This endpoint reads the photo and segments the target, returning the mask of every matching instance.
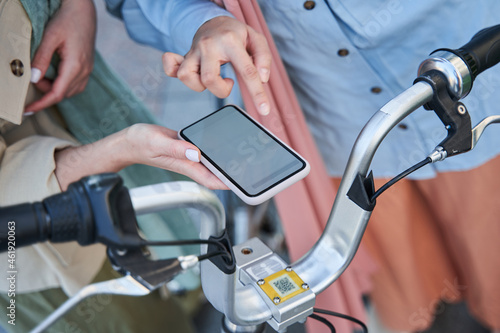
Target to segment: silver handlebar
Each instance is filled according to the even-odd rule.
[[[343,177],[326,227],[320,239],[308,253],[296,263],[292,265],[297,273],[310,285],[314,293],[318,294],[335,281],[351,262],[358,247],[370,216],[371,212],[361,208],[348,197],[348,192],[352,183],[357,175],[366,176],[373,157],[378,147],[385,137],[394,126],[416,109],[429,101],[432,97],[433,92],[431,87],[426,83],[418,82],[385,105],[378,111],[374,115],[365,126],[357,139],[351,154]]]

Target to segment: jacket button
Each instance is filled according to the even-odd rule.
[[[377,86],[376,86],[374,87],[373,87],[370,89],[373,94],[378,94],[382,92],[382,88],[381,88]]]
[[[10,64],[12,73],[16,76],[19,77],[23,75],[24,73],[24,67],[23,62],[18,59],[14,59]]]
[[[348,55],[349,54],[349,50],[347,49],[340,49],[338,50],[338,54],[340,57],[344,57]]]
[[[315,6],[315,1],[305,1],[304,6],[304,8],[308,10],[312,10]]]
[[[408,125],[407,125],[403,123],[402,123],[398,125],[398,129],[399,128],[403,130],[407,130],[408,129]]]

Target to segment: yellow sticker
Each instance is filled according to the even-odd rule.
[[[307,290],[308,288],[304,283],[302,279],[293,271],[288,271],[285,269],[267,277],[263,279],[264,283],[258,282],[259,286],[264,292],[275,304],[279,304]],[[306,286],[306,288],[302,287]]]

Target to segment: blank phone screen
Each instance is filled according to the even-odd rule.
[[[229,179],[245,193],[250,196],[255,196],[272,187],[306,167],[306,163],[298,156],[260,127],[252,120],[242,112],[231,106],[226,106],[182,130],[181,136],[195,145],[200,149],[204,157],[219,169]]]

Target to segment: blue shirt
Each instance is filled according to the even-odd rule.
[[[315,0],[313,9],[306,9],[305,0],[261,0],[260,5],[289,74],[313,135],[332,176],[342,176],[354,141],[364,125],[379,108],[413,83],[419,64],[434,50],[440,48],[457,48],[468,42],[473,35],[482,28],[500,23],[500,1],[494,0],[463,1],[459,0],[424,0],[414,1],[392,0]],[[179,0],[157,1],[133,0],[107,0],[108,4],[121,4],[121,14],[133,38],[157,48],[185,54],[198,27],[207,20],[216,16],[228,14],[211,2],[204,0]],[[423,159],[446,137],[447,131],[434,113],[420,108],[407,118],[389,134],[376,153],[372,166],[375,177],[391,177]],[[410,176],[417,179],[433,177],[437,172],[466,170],[482,164],[500,153],[500,128],[493,125],[485,133],[473,151],[425,167]],[[487,116],[500,113],[500,65],[483,73],[476,79],[472,92],[463,100],[471,115],[473,126]]]

